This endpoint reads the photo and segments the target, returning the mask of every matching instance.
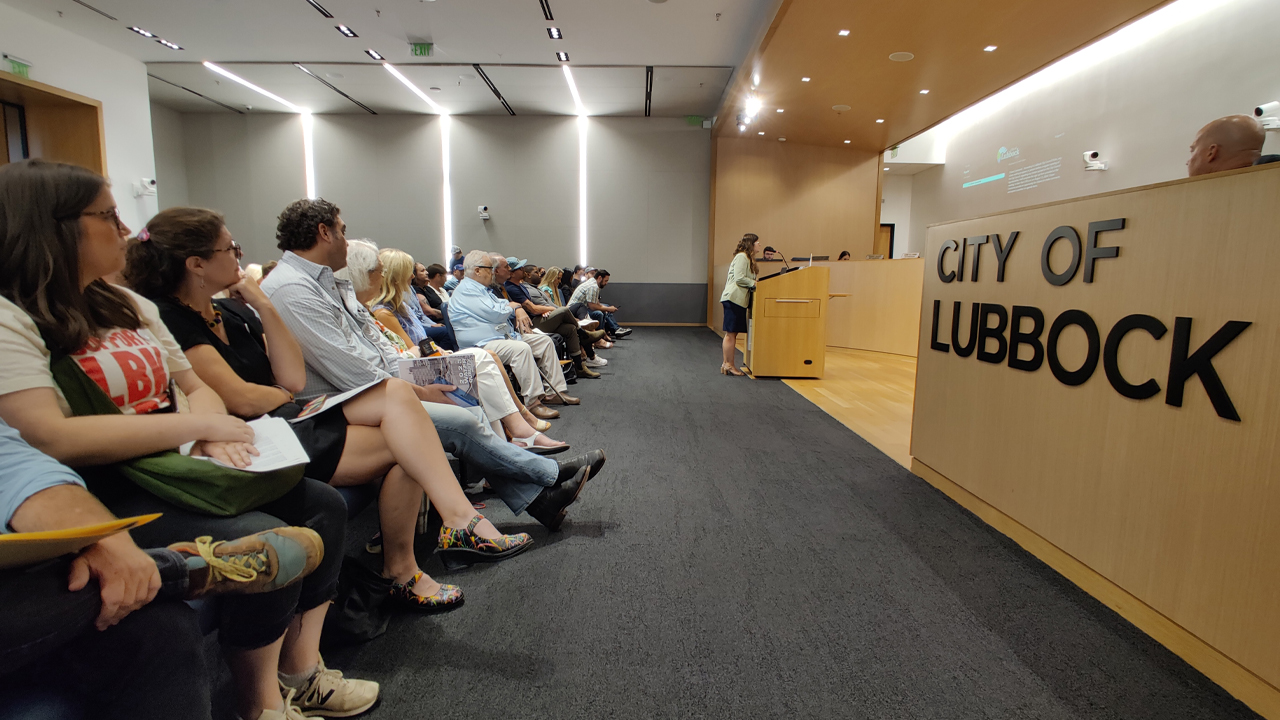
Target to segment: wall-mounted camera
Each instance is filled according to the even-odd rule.
[[[1087,150],[1082,153],[1086,171],[1096,171],[1107,170],[1108,166],[1107,161],[1101,159],[1101,155],[1099,151],[1093,150]]]
[[[1253,113],[1256,118],[1258,118],[1263,128],[1267,130],[1280,130],[1280,101],[1273,101],[1254,108]]]
[[[143,178],[133,183],[133,193],[135,197],[141,197],[145,195],[149,196],[153,196],[157,195],[157,180],[153,178]]]
[[[478,212],[480,219],[485,220],[489,219],[490,215],[488,213],[488,205],[478,205]]]

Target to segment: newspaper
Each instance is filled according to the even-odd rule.
[[[479,404],[475,357],[467,353],[456,353],[451,355],[420,358],[402,359],[398,361],[399,378],[419,386],[435,384],[454,385],[458,390],[447,393],[453,400],[464,407],[473,407]]]

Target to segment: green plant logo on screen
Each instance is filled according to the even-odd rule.
[[[997,153],[997,162],[999,163],[1006,159],[1017,157],[1020,151],[1017,147],[1010,149],[1002,146]]]

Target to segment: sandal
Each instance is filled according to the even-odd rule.
[[[426,614],[445,612],[458,608],[463,604],[464,598],[459,586],[447,584],[441,584],[440,589],[430,596],[421,596],[414,593],[413,588],[424,575],[422,571],[418,571],[404,584],[392,582],[389,595],[396,603],[416,611]]]
[[[467,566],[475,562],[495,562],[515,556],[532,546],[534,540],[526,533],[505,535],[492,539],[482,538],[475,533],[475,528],[484,518],[481,514],[476,514],[465,529],[442,526],[439,532],[438,548],[442,560],[449,569]]]
[[[539,455],[551,455],[566,451],[570,448],[570,444],[561,442],[557,445],[551,446],[541,446],[535,444],[539,436],[547,437],[540,432],[536,432],[526,438],[510,437],[510,442],[518,447]]]

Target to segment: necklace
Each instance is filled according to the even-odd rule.
[[[210,330],[216,331],[218,327],[223,321],[222,314],[218,309],[213,308],[214,318],[211,320],[204,317],[202,313],[179,299],[175,297],[175,300],[188,309],[200,316]]]

